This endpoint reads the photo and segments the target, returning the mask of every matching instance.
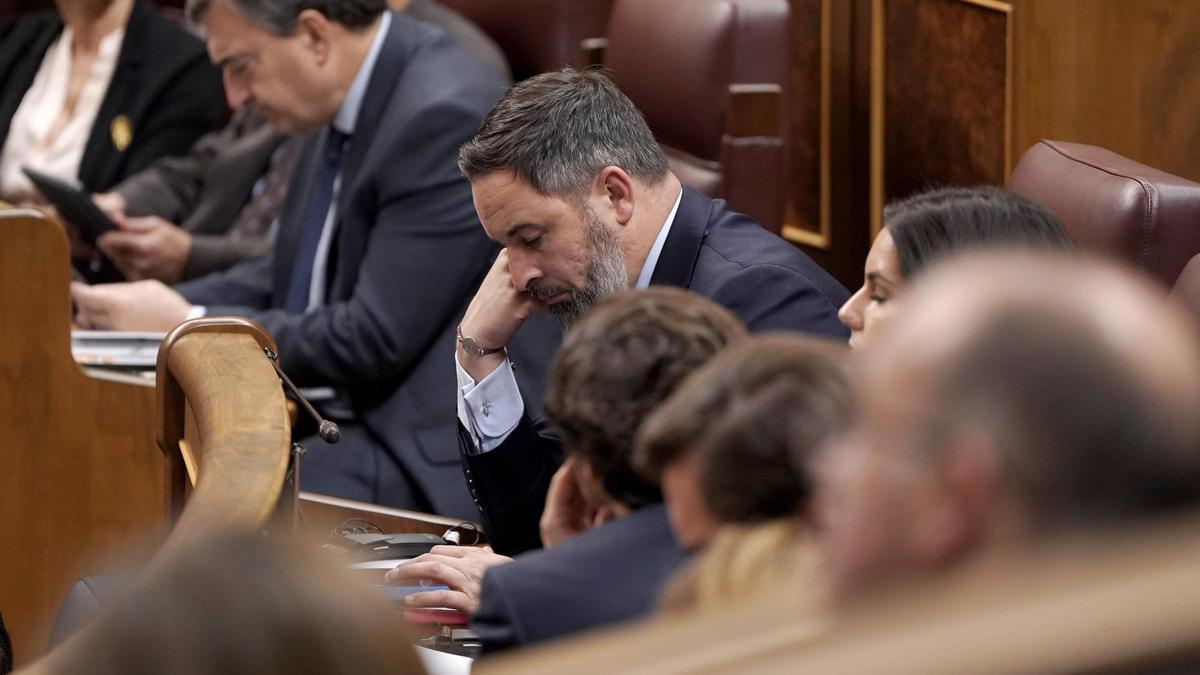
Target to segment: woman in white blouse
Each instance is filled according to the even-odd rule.
[[[219,74],[209,62],[201,42],[144,0],[56,0],[57,12],[26,14],[0,32],[0,200],[16,203],[38,203],[39,195],[20,169],[27,166],[69,180],[77,180],[90,191],[103,191],[162,155],[183,153],[202,134],[220,126],[226,113]]]

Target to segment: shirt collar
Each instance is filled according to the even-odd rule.
[[[374,68],[391,23],[391,11],[384,11],[382,16],[380,24],[371,47],[359,69],[342,103],[332,124],[334,128],[348,135],[353,135],[362,104]]]
[[[648,288],[666,240],[672,226],[681,202],[683,192],[682,188],[655,241],[647,256],[634,288],[641,290]]]

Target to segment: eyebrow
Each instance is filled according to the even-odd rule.
[[[872,282],[881,281],[890,285],[897,285],[896,283],[878,271],[872,271],[867,273],[867,279]]]
[[[523,223],[510,228],[505,234],[505,238],[511,238],[515,236],[525,229],[530,228],[540,228],[541,226],[531,223]]]
[[[225,57],[215,62],[215,66],[219,69],[225,69],[227,66],[236,61],[247,60],[251,57],[249,53],[242,53],[236,54]]]

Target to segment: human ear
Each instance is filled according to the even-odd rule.
[[[627,225],[632,219],[635,211],[634,198],[634,186],[632,178],[621,168],[614,166],[609,166],[599,172],[596,182],[596,190],[605,201],[607,206],[614,214],[616,222],[621,225]]]
[[[332,42],[332,26],[328,18],[319,11],[312,9],[305,9],[298,15],[294,31],[294,35],[302,40],[303,46],[312,53],[319,65],[324,65],[327,61],[331,52]]]
[[[944,561],[992,536],[1000,518],[999,477],[994,443],[980,434],[961,430],[952,435],[940,474],[940,484],[935,490],[939,495],[931,499],[932,507],[928,509],[918,532],[918,540],[929,557],[940,561]]]

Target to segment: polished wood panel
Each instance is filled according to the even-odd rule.
[[[856,51],[856,37],[862,30],[869,15],[853,3],[834,0],[791,0],[792,20],[792,88],[788,95],[790,114],[788,170],[791,183],[783,236],[801,247],[823,267],[849,287],[861,279],[863,258],[870,242],[867,231],[849,226],[866,218],[868,207],[858,188],[868,180],[865,130],[868,124],[869,102],[854,85],[870,75],[866,63]]]
[[[1007,63],[1009,15],[1007,5],[993,4],[984,5],[960,0],[885,0],[881,16],[873,17],[883,23],[883,86],[883,195],[886,202],[941,185],[1002,184],[1006,178],[1007,141],[1009,124]]]
[[[69,264],[67,239],[60,227],[33,211],[11,211],[0,214],[4,243],[0,248],[0,426],[5,432],[0,447],[0,529],[5,544],[0,560],[0,610],[12,635],[18,660],[25,664],[45,647],[53,617],[71,582],[89,572],[88,565],[103,554],[152,543],[165,529],[162,455],[154,444],[154,391],[150,382],[118,375],[91,376],[77,367],[70,352]]]
[[[828,29],[826,13],[830,10],[830,0],[791,0],[790,5],[790,20],[792,57],[790,91],[787,98],[789,153],[787,159],[787,169],[790,181],[789,203],[785,218],[784,235],[791,240],[821,248],[828,246],[822,226],[822,189],[828,178],[822,175],[822,163],[827,160],[823,145],[828,137],[826,112],[829,104],[828,79],[823,71],[823,52],[831,46],[824,31]]]
[[[1200,46],[1200,3],[1190,0],[1022,0],[1015,3],[1016,99],[1014,158],[1042,138],[1097,145],[1169,173],[1200,181]]]
[[[783,232],[851,289],[861,284],[862,264],[886,202],[932,185],[1004,184],[1023,151],[1042,138],[1094,144],[1177,175],[1200,180],[1200,73],[1200,3],[1188,0],[790,0],[793,13],[791,91],[787,92],[791,125],[789,212]],[[816,38],[811,22],[820,14],[821,32]],[[813,118],[828,113],[819,125]]]

